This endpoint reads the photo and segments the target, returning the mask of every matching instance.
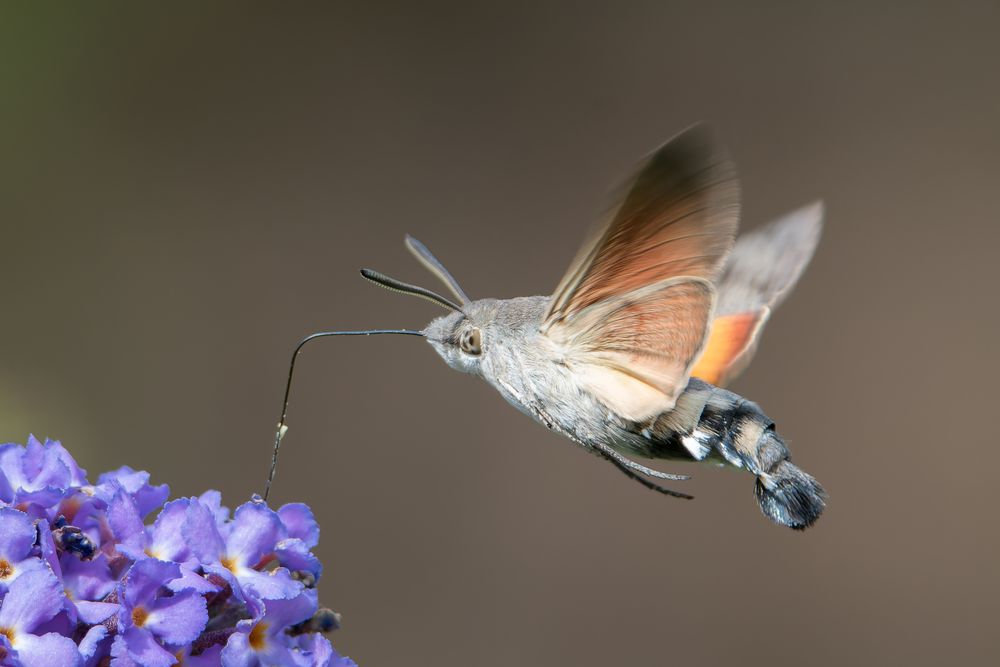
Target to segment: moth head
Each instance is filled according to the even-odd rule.
[[[485,332],[489,321],[489,308],[484,306],[484,302],[472,302],[452,276],[424,245],[412,237],[406,236],[406,246],[422,264],[438,277],[448,288],[457,301],[453,301],[428,289],[404,283],[369,269],[361,269],[362,275],[373,282],[393,291],[422,297],[453,312],[432,321],[422,333],[435,350],[453,369],[468,373],[478,373],[482,359],[489,347],[488,336]]]
[[[494,332],[490,322],[490,310],[486,302],[470,302],[464,306],[462,311],[437,318],[430,323],[423,333],[426,338],[435,350],[450,367],[463,373],[481,374],[481,365],[488,354],[494,337]]]

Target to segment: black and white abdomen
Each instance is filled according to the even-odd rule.
[[[698,461],[716,459],[757,473],[758,463],[755,453],[758,443],[767,431],[774,431],[774,424],[756,404],[732,392],[692,378],[685,390],[679,397],[673,410],[663,414],[641,426],[640,434],[648,443],[647,457],[656,458],[692,458]]]
[[[636,427],[635,434],[640,436],[645,455],[651,458],[718,460],[747,470],[757,476],[756,494],[762,510],[771,519],[794,528],[804,528],[814,522],[825,506],[825,492],[816,480],[792,464],[788,448],[776,431],[774,422],[765,415],[758,405],[732,392],[692,378],[672,410]]]

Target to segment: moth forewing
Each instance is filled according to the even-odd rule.
[[[543,330],[552,324],[604,299],[650,285],[670,277],[689,276],[715,280],[733,244],[738,223],[740,203],[739,188],[735,167],[718,138],[706,126],[697,125],[678,135],[652,154],[629,185],[620,205],[604,227],[588,238],[558,285],[544,319]]]
[[[557,342],[569,367],[579,374],[581,384],[611,410],[627,421],[639,421],[670,410],[686,384],[691,369],[705,345],[715,294],[711,283],[700,278],[678,276],[597,303],[550,327],[545,335]]]

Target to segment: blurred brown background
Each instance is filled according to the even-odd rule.
[[[662,467],[694,474],[691,503],[657,497],[514,411],[483,383],[449,371],[419,339],[337,339],[307,349],[293,394],[289,430],[273,500],[311,503],[323,525],[323,600],[345,615],[334,644],[364,665],[708,665],[985,664],[997,658],[995,628],[1000,615],[995,480],[997,473],[996,308],[1000,131],[1000,6],[995,3],[648,3],[487,5],[344,2],[312,5],[3,6],[0,16],[0,296],[0,440],[24,441],[29,432],[62,439],[92,474],[125,463],[148,470],[180,496],[218,487],[233,506],[262,488],[290,350],[301,335],[325,328],[421,327],[440,312],[428,303],[378,290],[356,275],[365,265],[437,288],[401,246],[404,232],[413,232],[439,255],[474,297],[548,293],[612,190],[640,156],[695,120],[713,121],[730,145],[743,174],[747,228],[821,196],[828,204],[827,226],[818,254],[795,293],[773,318],[757,358],[734,388],[762,404],[791,441],[796,461],[827,485],[832,501],[819,525],[802,535],[772,525],[758,513],[749,475],[681,464]]]

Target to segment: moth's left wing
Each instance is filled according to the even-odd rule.
[[[722,276],[717,285],[718,295],[716,314],[706,348],[691,374],[715,385],[722,385],[732,380],[748,365],[756,349],[761,332],[773,309],[778,306],[792,289],[814,254],[822,228],[823,204],[816,202],[792,212],[761,228],[739,237],[728,259]]]

